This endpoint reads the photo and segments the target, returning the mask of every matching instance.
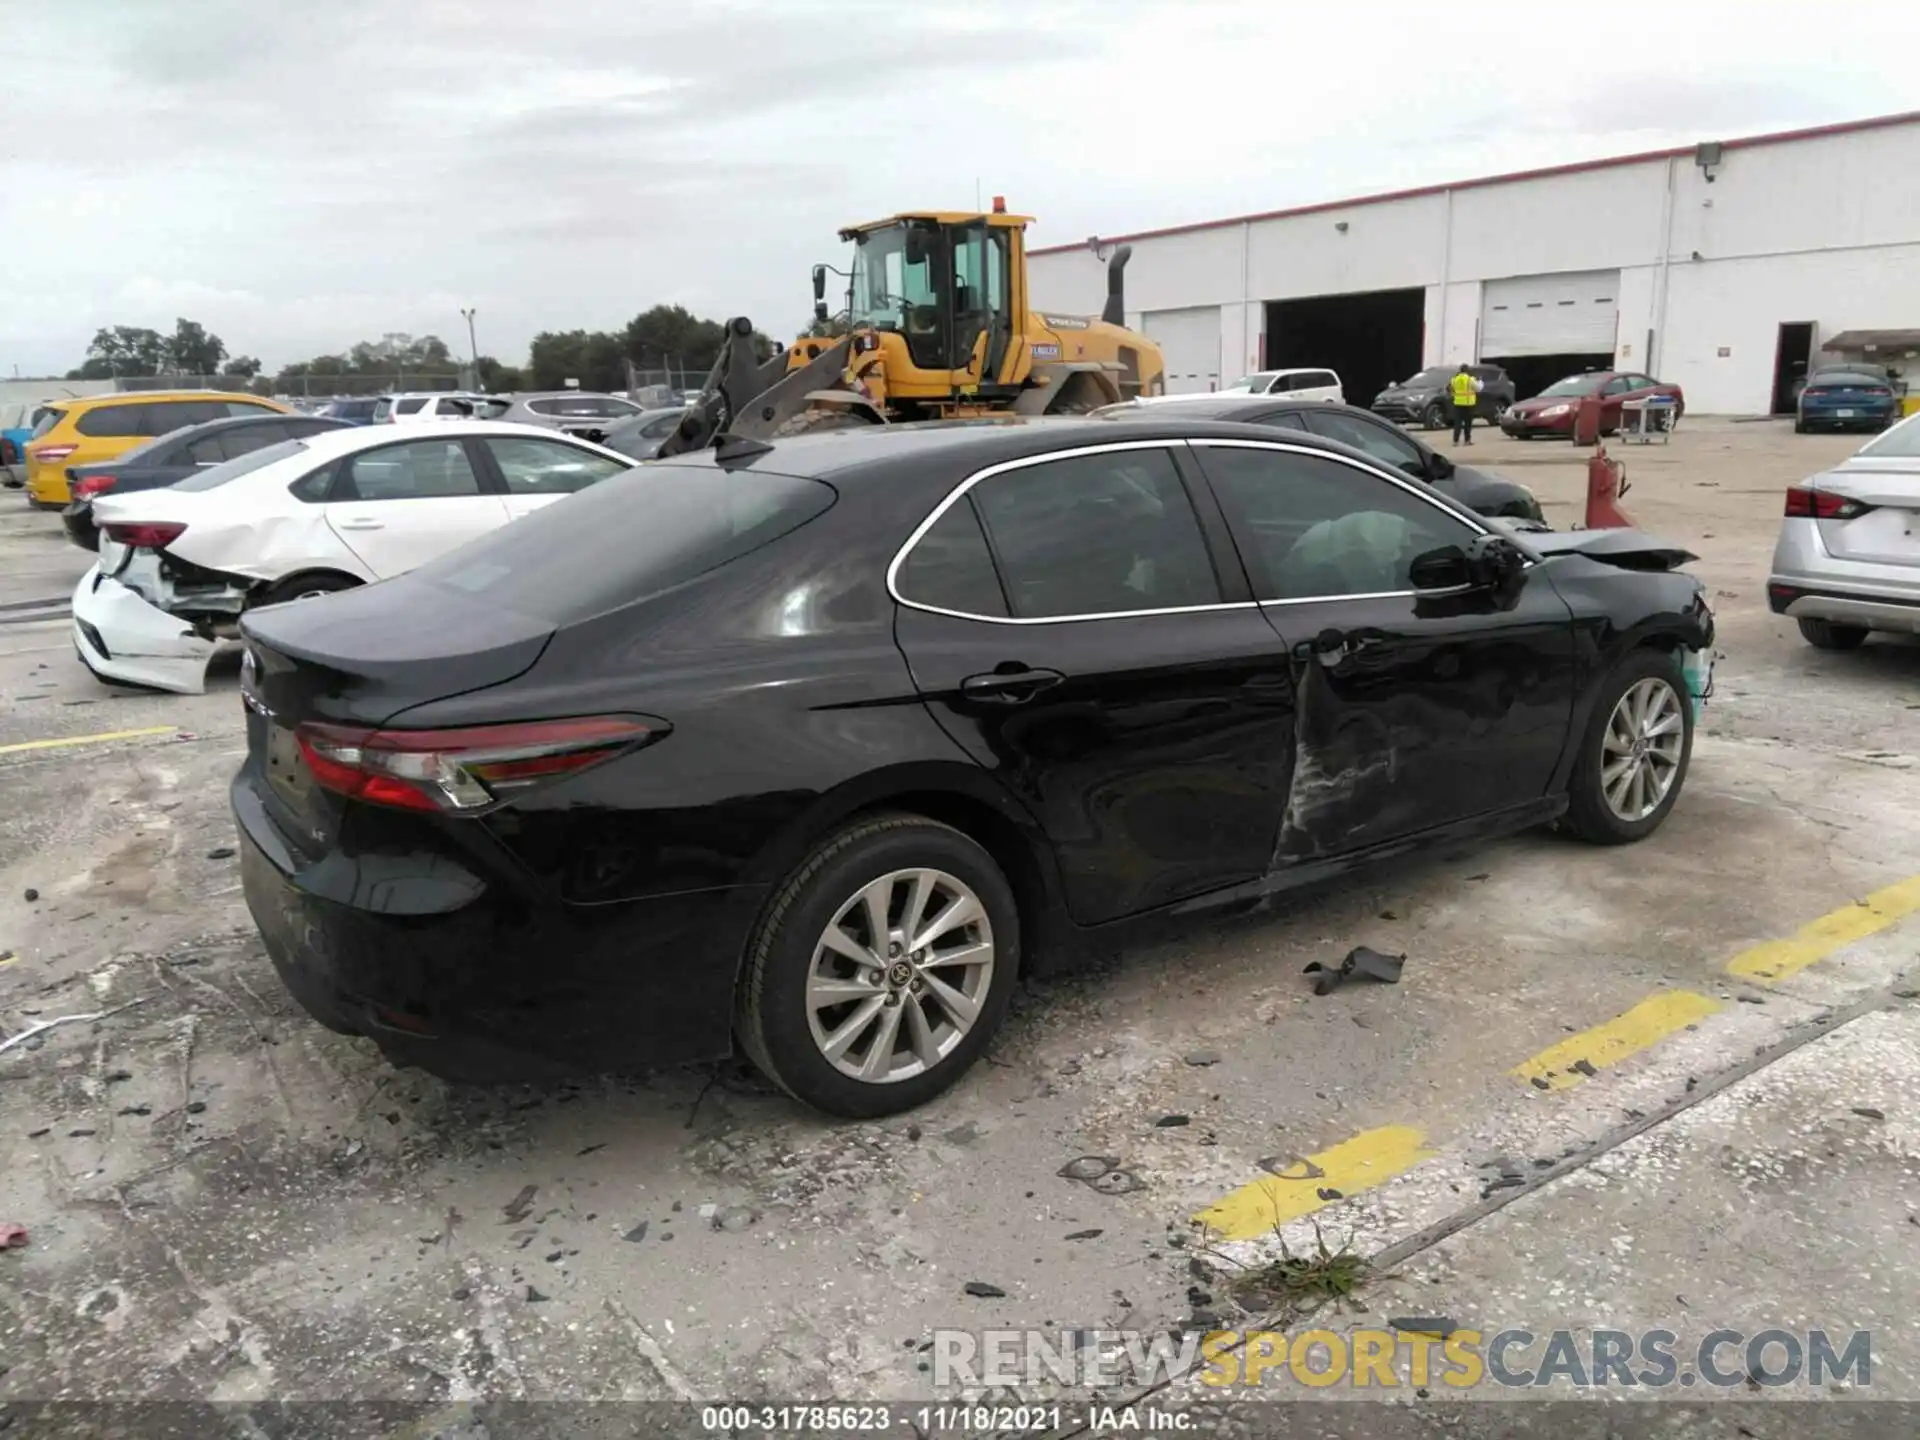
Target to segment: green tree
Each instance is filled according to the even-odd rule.
[[[225,376],[251,380],[260,374],[263,368],[261,360],[250,356],[237,356],[228,360],[222,368],[220,373]]]
[[[542,332],[535,336],[530,349],[527,376],[533,390],[560,389],[571,379],[582,389],[618,391],[626,388],[626,347],[622,336],[611,332],[576,330],[564,332]]]
[[[84,364],[69,378],[102,379],[123,376],[149,376],[158,374],[167,360],[167,341],[156,331],[142,327],[115,326],[99,328],[89,345]]]
[[[525,388],[526,382],[521,368],[504,364],[491,355],[480,355],[476,365],[478,381],[481,389],[497,393],[506,393]]]
[[[218,373],[227,353],[224,342],[198,322],[182,317],[176,319],[176,328],[172,337],[166,341],[166,358],[176,372],[185,375],[208,376]]]

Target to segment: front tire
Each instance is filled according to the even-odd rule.
[[[1673,654],[1651,649],[1629,651],[1603,682],[1572,773],[1565,827],[1588,843],[1615,845],[1641,841],[1660,827],[1678,799],[1689,767],[1694,730],[1693,707],[1681,665]]]
[[[1423,428],[1430,430],[1447,428],[1448,417],[1442,405],[1438,402],[1433,402],[1422,413],[1421,420]]]
[[[749,943],[735,1024],[742,1047],[758,1068],[793,1097],[828,1113],[857,1119],[884,1116],[918,1107],[954,1084],[983,1052],[1004,1017],[1019,966],[1020,919],[1012,888],[991,855],[969,836],[919,815],[886,815],[857,821],[822,841],[781,886]]]
[[[1803,638],[1815,648],[1830,651],[1851,651],[1862,645],[1870,633],[1867,627],[1846,625],[1819,618],[1799,618],[1797,624]]]

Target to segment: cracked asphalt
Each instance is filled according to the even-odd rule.
[[[1621,450],[1641,524],[1696,549],[1719,619],[1720,667],[1684,798],[1664,831],[1640,847],[1597,851],[1538,834],[1398,865],[1259,915],[1156,934],[1019,995],[1003,1039],[960,1087],[918,1113],[864,1125],[825,1121],[770,1093],[741,1065],[500,1091],[442,1085],[310,1023],[275,983],[242,905],[224,789],[243,747],[235,664],[219,662],[205,697],[110,691],[78,666],[62,615],[87,559],[12,490],[0,497],[0,1042],[56,1017],[108,1011],[0,1052],[0,1220],[27,1227],[27,1245],[0,1253],[0,1401],[359,1399],[449,1405],[481,1399],[934,1399],[929,1355],[936,1330],[1250,1327],[1232,1277],[1318,1235],[1396,1263],[1317,1325],[1373,1325],[1412,1306],[1482,1328],[1872,1328],[1875,1398],[1920,1400],[1914,1329],[1920,1024],[1913,1011],[1920,902],[1898,888],[1920,873],[1920,644],[1880,638],[1850,656],[1817,653],[1765,609],[1764,578],[1785,487],[1854,443],[1690,416],[1671,446]],[[1534,486],[1559,526],[1578,518],[1584,455],[1482,436],[1472,460]],[[1402,980],[1313,995],[1303,968],[1361,944],[1408,957]],[[1192,1219],[1236,1194],[1276,1204],[1265,1233],[1210,1234]],[[1578,1069],[1535,1087],[1516,1068],[1624,1015]],[[1505,1407],[1481,1406],[1416,1433],[1499,1434]],[[1640,1006],[1679,991],[1700,1001],[1694,1019],[1664,1028]],[[1361,1178],[1302,1197],[1288,1178],[1345,1163]],[[1420,1422],[1410,1393],[1317,1395],[1387,1404]],[[1752,1434],[1784,1433],[1785,1421],[1756,1414]]]

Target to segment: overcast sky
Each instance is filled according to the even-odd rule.
[[[1920,11],[1881,6],[1832,45],[1814,43],[1815,10],[1681,1],[1608,7],[1276,0],[602,0],[4,0],[0,29],[0,375],[62,372],[78,363],[96,326],[198,320],[271,367],[392,331],[439,334],[464,352],[463,304],[477,307],[480,349],[513,362],[538,329],[613,328],[660,301],[790,335],[810,315],[809,264],[836,258],[838,226],[908,208],[966,208],[997,193],[1040,220],[1029,241],[1039,245],[1673,144],[1856,118],[1920,106],[1913,79]]]

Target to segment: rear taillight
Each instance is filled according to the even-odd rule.
[[[187,526],[181,523],[159,522],[137,522],[133,523],[109,523],[103,528],[107,537],[116,543],[130,547],[159,550],[172,543],[185,532]]]
[[[117,483],[117,477],[103,475],[83,477],[74,481],[71,486],[71,492],[74,499],[90,499],[113,488]]]
[[[78,448],[75,444],[56,445],[31,446],[28,453],[37,462],[43,464],[53,464],[65,459]]]
[[[11,465],[16,463],[16,448],[13,440],[0,436],[0,465]]]
[[[1851,519],[1869,512],[1877,507],[1842,496],[1805,487],[1790,487],[1786,493],[1784,514],[1789,517],[1825,519]]]
[[[1886,387],[1867,387],[1863,393],[1873,398],[1889,398],[1892,394],[1891,389]]]
[[[320,786],[351,799],[393,807],[438,813],[462,813],[482,809],[535,782],[573,774],[629,749],[663,736],[665,727],[622,717],[594,717],[440,730],[377,730],[313,722],[300,724],[295,735],[309,769]]]

